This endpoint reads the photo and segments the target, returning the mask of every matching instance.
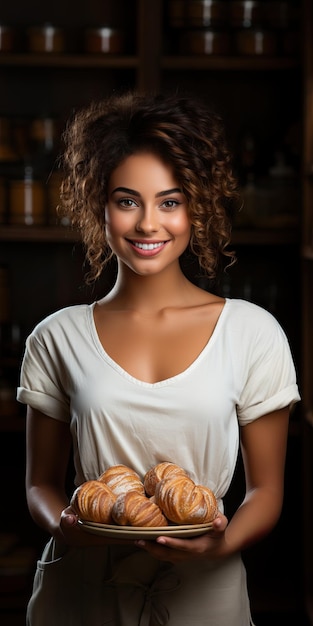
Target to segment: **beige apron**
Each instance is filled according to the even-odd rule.
[[[34,582],[33,594],[28,605],[27,626],[252,626],[247,594],[245,570],[239,554],[221,562],[194,561],[177,565],[156,561],[145,552],[130,546],[112,546],[89,548],[70,548],[63,552],[51,538],[38,564]]]

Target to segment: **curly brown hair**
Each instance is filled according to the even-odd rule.
[[[235,255],[228,247],[231,239],[232,212],[238,198],[237,183],[232,171],[231,155],[226,144],[223,124],[220,118],[203,103],[186,96],[163,95],[151,96],[129,93],[122,95],[117,95],[90,105],[78,112],[68,124],[63,136],[65,146],[63,161],[65,176],[61,190],[61,212],[70,218],[72,225],[80,230],[90,268],[87,281],[92,282],[98,278],[112,254],[105,237],[105,207],[109,180],[112,172],[127,156],[144,151],[152,151],[171,167],[187,199],[191,228],[190,250],[197,257],[199,265],[209,278],[215,278],[222,261],[228,260],[228,265],[234,263]]]

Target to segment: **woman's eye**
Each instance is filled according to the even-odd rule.
[[[179,201],[177,200],[167,200],[162,203],[162,207],[169,210],[172,209],[177,208],[175,207],[179,205]]]
[[[137,206],[135,201],[130,198],[123,198],[119,200],[118,199],[118,203],[121,207],[126,208],[132,208],[133,206]]]

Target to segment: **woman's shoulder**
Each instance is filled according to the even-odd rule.
[[[233,325],[240,328],[247,333],[250,329],[254,331],[264,332],[277,331],[282,331],[281,325],[276,318],[271,312],[259,305],[249,301],[241,299],[226,298],[226,303],[225,308]]]
[[[226,304],[231,309],[232,313],[242,315],[254,316],[259,317],[259,316],[269,318],[273,318],[273,315],[269,311],[258,304],[254,303],[250,301],[238,298],[225,298]]]
[[[40,321],[34,328],[31,335],[39,337],[47,334],[59,332],[69,332],[73,329],[78,328],[83,332],[83,328],[87,321],[92,309],[93,305],[85,304],[81,304],[77,305],[73,305],[56,310],[58,311],[53,312]]]

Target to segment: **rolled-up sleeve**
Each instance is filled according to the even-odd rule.
[[[296,377],[295,368],[289,344],[284,331],[275,319],[268,315],[263,320],[252,346],[250,346],[250,364],[247,370],[247,378],[238,403],[237,410],[240,425],[246,424],[266,414],[287,406],[291,407],[300,400]]]
[[[20,378],[20,384],[17,390],[17,400],[34,408],[53,418],[67,422],[69,421],[69,399],[65,391],[63,382],[66,378],[66,373],[62,362],[54,349],[53,342],[48,346],[41,342],[34,333],[27,338],[25,352],[22,363]]]

